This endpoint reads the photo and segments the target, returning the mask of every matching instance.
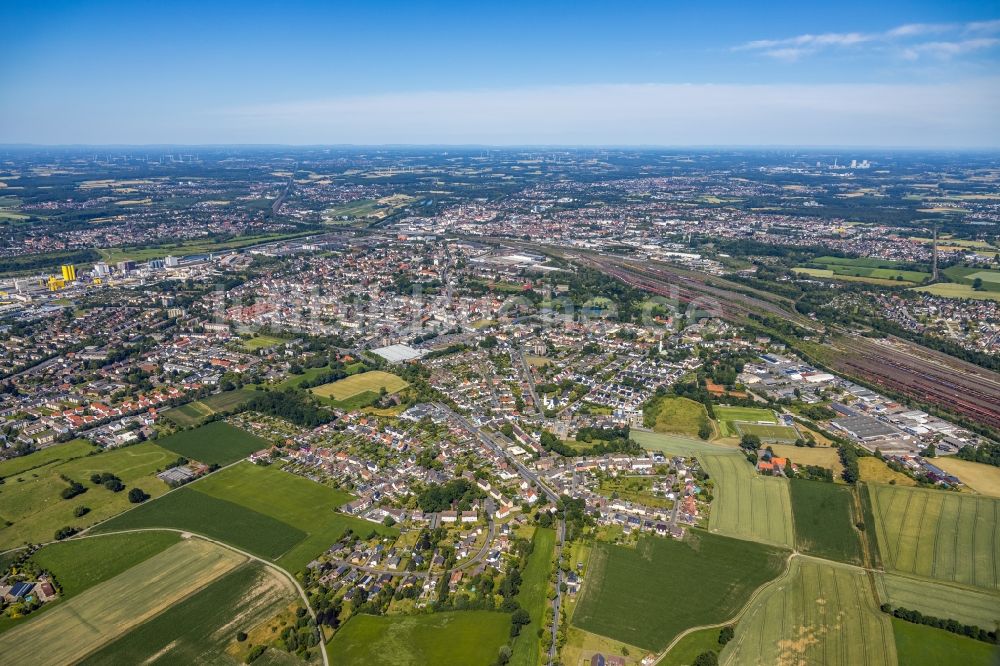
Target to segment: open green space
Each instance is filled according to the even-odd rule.
[[[878,485],[869,487],[881,557],[887,571],[909,574],[994,590],[1000,590],[1000,528],[1000,499],[928,489]]]
[[[261,557],[273,560],[287,552],[307,536],[304,532],[273,518],[235,503],[215,498],[195,489],[194,484],[181,488],[155,501],[150,501],[97,527],[95,532],[112,532],[124,530],[147,528],[168,528],[189,531],[228,543]]]
[[[102,536],[98,538],[83,538],[51,544],[36,552],[32,557],[35,564],[42,569],[51,573],[61,588],[60,597],[55,601],[47,603],[27,617],[13,619],[6,614],[0,615],[0,632],[33,619],[89,588],[113,577],[178,542],[180,538],[179,534],[168,532],[149,532],[143,533]]]
[[[714,406],[713,410],[717,419],[723,421],[741,421],[753,423],[761,422],[759,423],[777,424],[777,419],[772,411],[768,409],[747,407],[719,406]]]
[[[243,347],[248,351],[254,351],[278,345],[286,342],[286,339],[268,335],[259,335],[242,341]]]
[[[710,423],[705,406],[700,403],[684,397],[658,397],[651,400],[644,408],[644,425],[657,432],[683,434],[697,436],[703,424]]]
[[[1000,292],[1000,270],[993,270],[976,267],[968,267],[960,265],[954,265],[943,270],[944,274],[955,283],[971,286],[978,277],[982,282],[982,290],[986,292]]]
[[[735,423],[735,430],[741,435],[747,434],[759,437],[762,442],[794,443],[800,436],[795,428],[789,426],[773,425],[766,425],[750,423]]]
[[[6,480],[31,470],[85,456],[101,449],[86,439],[75,439],[65,443],[52,445],[24,456],[16,457],[0,462],[0,478]]]
[[[181,456],[208,464],[228,465],[262,449],[269,448],[269,444],[264,440],[252,434],[221,421],[216,421],[195,429],[178,432],[157,441],[159,445]]]
[[[887,615],[879,612],[863,569],[795,556],[786,576],[762,591],[736,626],[735,637],[720,654],[720,664],[822,664],[830,666],[893,666],[897,663],[891,625]]]
[[[57,664],[75,663],[79,658],[99,649],[164,611],[246,561],[245,557],[231,550],[200,539],[186,539],[138,563],[115,576],[88,589],[0,635],[0,650],[6,663]]]
[[[349,528],[364,536],[373,531],[388,535],[398,534],[398,530],[340,513],[335,509],[354,498],[348,494],[270,466],[262,467],[246,462],[212,475],[199,482],[197,487],[200,492],[235,503],[271,517],[304,532],[306,537],[276,561],[291,572],[297,571],[328,548]]]
[[[509,638],[510,614],[488,611],[455,611],[409,616],[382,616],[358,615],[351,618],[334,636],[327,646],[330,663],[337,666],[392,666],[434,664],[461,664],[465,666],[488,666],[496,661],[499,649]]]
[[[91,474],[109,472],[119,477],[127,489],[138,487],[153,497],[167,493],[167,485],[155,477],[156,472],[177,459],[177,454],[150,442],[52,462],[7,478],[0,487],[0,518],[9,523],[0,529],[0,549],[52,540],[56,530],[69,526],[83,529],[135,506],[128,501],[127,490],[114,492],[91,482]],[[69,499],[62,498],[62,492],[70,487],[64,476],[84,486],[85,492]],[[75,510],[82,505],[90,510],[82,517],[75,516]],[[82,445],[68,444],[78,453],[83,450]],[[24,461],[10,461],[24,464],[39,452],[26,457]]]
[[[179,426],[186,427],[197,425],[213,414],[221,412],[227,412],[238,407],[253,397],[254,391],[250,389],[237,389],[211,395],[205,398],[187,403],[163,412],[164,416]]]
[[[915,291],[928,293],[939,296],[951,298],[985,300],[995,300],[1000,301],[1000,291],[992,291],[984,290],[980,291],[974,290],[969,284],[949,283],[938,283],[927,286],[916,288]]]
[[[948,583],[894,574],[879,574],[882,600],[893,606],[919,611],[925,615],[946,619],[953,619],[962,623],[980,627],[991,631],[1000,628],[1000,593]]]
[[[724,647],[718,643],[720,628],[715,627],[691,632],[685,636],[658,662],[658,666],[691,666],[699,655],[705,652],[712,651],[719,653]]]
[[[811,277],[822,278],[846,282],[862,282],[868,284],[884,286],[912,286],[915,282],[904,281],[900,281],[884,278],[857,276],[850,274],[838,273],[831,269],[826,268],[794,267],[793,272]]]
[[[797,550],[816,556],[857,565],[864,564],[859,535],[854,525],[857,520],[852,516],[853,495],[851,487],[823,482],[799,479],[791,479],[790,484]]]
[[[332,398],[338,401],[343,401],[367,392],[372,392],[378,394],[383,388],[388,393],[395,393],[407,387],[408,383],[396,375],[387,372],[375,370],[354,375],[326,384],[311,389],[314,394],[323,397]]]
[[[522,581],[516,599],[522,608],[528,611],[532,621],[521,628],[521,633],[515,640],[511,657],[511,663],[532,666],[539,664],[542,653],[542,645],[537,633],[544,625],[545,615],[548,610],[548,600],[547,595],[549,579],[553,566],[553,558],[556,536],[554,529],[535,529],[533,537],[533,550],[522,573]]]
[[[960,664],[964,666],[995,666],[1000,660],[1000,655],[996,646],[929,626],[913,624],[896,618],[891,619],[899,665],[911,666],[940,666],[946,664]]]
[[[699,461],[715,482],[715,497],[712,503],[709,525],[711,531],[739,538],[754,540],[790,548],[794,545],[793,519],[788,480],[780,477],[759,475],[745,457],[735,452],[731,454],[700,455]]]
[[[739,455],[737,448],[711,443],[688,437],[632,429],[629,437],[648,450],[660,451],[667,455],[688,457],[706,454]]]
[[[657,495],[652,492],[653,477],[647,476],[640,477],[630,476],[602,478],[597,493],[613,499],[618,498],[642,505],[668,509],[673,507],[674,502],[661,495]]]
[[[271,617],[297,599],[297,594],[289,581],[256,562],[249,562],[214,581],[204,588],[95,652],[79,663],[90,665],[142,664],[152,662],[182,666],[201,663],[230,664],[242,663],[226,651],[234,644],[236,631],[246,631]]]
[[[787,551],[760,544],[692,530],[683,541],[642,536],[635,548],[598,543],[593,546],[582,596],[573,615],[573,623],[583,629],[650,650],[662,650],[677,634],[690,627],[725,622],[732,618],[749,599],[753,591],[783,571]]]

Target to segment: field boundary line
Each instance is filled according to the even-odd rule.
[[[785,570],[775,578],[765,583],[756,589],[741,609],[731,618],[726,621],[719,623],[691,627],[679,633],[657,657],[652,666],[659,664],[674,647],[687,635],[696,631],[714,628],[720,628],[738,622],[746,612],[750,609],[761,594],[770,587],[779,584],[783,579],[787,578],[792,568],[792,562],[794,558],[802,556],[794,551],[787,556]]]

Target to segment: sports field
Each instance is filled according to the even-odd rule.
[[[831,666],[896,666],[895,646],[889,616],[880,612],[874,600],[865,572],[861,569],[800,557],[794,557],[788,575],[762,592],[736,626],[736,635],[720,655],[720,665],[777,664],[781,665],[820,664]]]
[[[748,539],[790,548],[794,545],[791,501],[787,479],[776,477],[759,475],[745,458],[734,450],[732,454],[700,455],[699,459],[711,478],[715,480],[715,498],[712,503],[709,524],[710,531],[744,539]]]
[[[715,406],[713,410],[717,419],[721,421],[741,421],[754,423],[759,422],[776,424],[778,422],[772,411],[768,409],[743,407],[721,406]]]
[[[270,447],[266,441],[252,434],[221,421],[216,421],[192,430],[181,431],[157,441],[160,446],[187,458],[208,464],[226,465],[241,459],[256,451]]]
[[[351,618],[335,635],[327,647],[330,663],[337,666],[391,666],[429,664],[461,664],[465,666],[488,666],[496,661],[500,646],[506,643],[509,635],[510,614],[488,611],[454,611],[410,616],[382,616],[360,615]]]
[[[946,619],[953,619],[963,623],[993,630],[1000,626],[1000,592],[964,587],[953,584],[913,578],[896,574],[878,574],[880,593],[883,601],[895,606],[919,611],[923,614]]]
[[[92,473],[110,472],[117,475],[128,488],[137,487],[154,497],[164,494],[169,488],[155,476],[156,471],[177,458],[176,454],[149,441],[96,454],[72,458],[25,471],[7,479],[0,487],[0,519],[13,523],[0,530],[0,549],[22,545],[26,542],[38,543],[52,540],[56,530],[66,526],[85,528],[135,506],[127,500],[127,491],[113,492],[90,482]],[[68,500],[61,497],[61,493],[68,485],[63,475],[83,485],[87,491]],[[83,517],[75,517],[74,510],[80,506],[86,506],[91,510]],[[79,445],[69,444],[77,451],[88,450]]]
[[[180,542],[130,568],[109,580],[94,586],[49,611],[0,635],[0,650],[8,663],[59,664],[70,663],[118,638],[221,576],[245,561],[244,557],[226,548],[198,539],[188,539]]]
[[[735,422],[735,428],[740,435],[748,434],[758,436],[762,442],[774,442],[793,443],[799,436],[795,428],[789,426],[775,425],[769,425]]]
[[[551,617],[547,595],[549,583],[549,576],[553,567],[553,555],[556,535],[554,530],[538,528],[533,535],[533,550],[522,573],[522,581],[516,599],[523,609],[528,611],[531,618],[530,624],[524,626],[514,644],[510,663],[531,665],[538,664],[542,651],[538,630],[544,626],[544,620],[547,612]]]
[[[922,576],[1000,591],[1000,528],[1000,500],[988,497],[926,489],[875,485],[870,488],[879,548],[886,570]]]
[[[854,525],[859,519],[853,516],[853,493],[850,487],[826,482],[797,479],[791,479],[790,484],[797,550],[816,556],[857,565],[864,564],[859,535]]]
[[[960,459],[953,456],[935,458],[934,464],[942,469],[959,477],[968,489],[984,495],[995,497],[1000,497],[1000,467]]]
[[[987,643],[932,627],[910,623],[893,617],[892,624],[899,664],[907,666],[940,666],[946,664],[959,664],[963,666],[996,666],[1000,657],[997,647]]]
[[[239,631],[250,632],[298,599],[296,591],[288,580],[256,562],[250,562],[233,570],[159,615],[138,626],[80,662],[86,664],[116,666],[120,664],[165,663],[187,664],[210,663],[239,663],[232,655],[249,651],[249,646],[237,642],[234,635]],[[269,640],[275,640],[278,636],[270,635]],[[295,659],[285,653],[288,659]]]
[[[367,392],[378,394],[383,387],[389,393],[395,393],[407,387],[408,383],[396,375],[376,370],[350,376],[340,380],[313,388],[312,392],[322,397],[329,397],[339,401],[348,399]]]
[[[635,548],[598,543],[592,549],[582,596],[573,615],[572,623],[587,631],[607,636],[649,650],[661,650],[680,632],[690,627],[727,621],[747,602],[754,590],[775,577],[784,569],[787,551],[751,542],[728,538],[693,529],[683,541],[643,536]]]

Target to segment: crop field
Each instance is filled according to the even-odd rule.
[[[29,470],[8,479],[0,487],[0,519],[13,523],[0,530],[0,549],[22,545],[26,542],[40,543],[52,540],[55,531],[66,526],[85,528],[135,506],[128,502],[126,491],[113,492],[90,482],[90,474],[108,472],[117,475],[128,488],[138,487],[154,497],[164,494],[169,488],[155,476],[155,472],[176,459],[175,454],[150,442],[69,459]],[[87,491],[68,500],[62,498],[61,493],[68,485],[61,475],[83,484]],[[87,506],[90,510],[84,517],[75,517],[74,510],[80,506]]]
[[[713,410],[717,419],[721,421],[741,421],[753,423],[759,422],[766,423],[777,424],[778,420],[770,409],[724,406],[715,406]]]
[[[1000,555],[1000,500],[988,497],[896,486],[871,486],[870,492],[881,556],[887,571],[911,574],[993,590],[1000,590],[998,571]]]
[[[984,300],[995,300],[1000,301],[1000,291],[976,291],[970,285],[957,283],[938,283],[917,288],[914,291],[924,292],[943,297]]]
[[[960,459],[953,456],[939,457],[934,460],[934,464],[942,469],[959,477],[968,489],[984,495],[995,497],[1000,497],[1000,467]]]
[[[407,387],[408,383],[401,378],[391,373],[376,370],[350,376],[340,380],[311,389],[316,394],[323,397],[329,397],[339,401],[346,400],[357,395],[367,392],[379,393],[383,387],[389,393],[395,393]]]
[[[662,650],[677,634],[690,627],[727,621],[735,615],[757,588],[774,578],[783,570],[787,551],[759,544],[692,530],[683,541],[642,536],[635,548],[598,543],[593,546],[584,588],[573,616],[573,624],[585,630],[650,650]]]
[[[791,479],[790,484],[797,550],[816,556],[857,565],[864,564],[859,535],[854,525],[857,520],[853,517],[852,506],[853,502],[852,489],[846,486],[823,482],[799,479]]]
[[[896,662],[895,646],[889,616],[880,612],[872,596],[865,572],[860,569],[795,556],[787,575],[763,591],[736,626],[735,636],[720,655],[720,665],[746,664],[822,664],[832,666],[894,666]]]
[[[912,486],[916,486],[916,481],[903,473],[895,471],[889,468],[885,462],[873,456],[868,456],[858,459],[860,479],[871,484],[888,484],[894,481],[893,485]]]
[[[348,527],[367,535],[372,530],[385,534],[397,534],[397,530],[339,513],[335,509],[352,498],[347,494],[272,467],[262,467],[246,462],[212,474],[159,500],[140,507],[100,527],[101,532],[140,527],[167,527],[187,530],[215,538],[275,562],[291,572],[298,571],[337,540]]]
[[[182,427],[187,427],[199,424],[208,417],[218,412],[225,412],[233,409],[247,401],[254,395],[254,391],[247,389],[239,389],[211,395],[201,400],[195,401],[169,409],[162,413],[165,417]]]
[[[978,278],[982,281],[984,290],[990,292],[1000,292],[1000,271],[994,270],[986,270],[979,268],[966,267],[961,265],[956,265],[947,268],[943,271],[945,275],[956,283],[964,285],[972,285],[973,281]]]
[[[932,627],[910,623],[899,619],[891,618],[895,639],[896,651],[900,665],[913,666],[940,666],[944,664],[960,664],[964,666],[997,666],[998,648],[977,640]]]
[[[398,534],[398,530],[337,512],[337,508],[353,498],[349,494],[272,467],[262,467],[246,462],[212,475],[197,484],[198,491],[219,499],[233,503],[281,522],[305,533],[305,537],[290,550],[277,559],[277,563],[292,572],[302,568],[339,538],[348,527],[364,535],[374,530],[382,534],[393,535]]]
[[[266,621],[298,598],[294,588],[288,580],[256,562],[250,562],[233,570],[204,588],[90,655],[80,663],[98,665],[139,664],[148,662],[186,664],[211,663],[242,663],[226,652],[237,651],[235,635],[239,630],[249,633],[252,628]]]
[[[225,542],[264,558],[273,560],[287,552],[307,536],[304,532],[268,516],[237,504],[212,497],[195,489],[200,482],[179,489],[155,501],[148,502],[97,527],[95,531],[102,533],[141,528],[166,528],[186,530]]]
[[[881,600],[895,606],[919,611],[924,614],[940,618],[951,619],[990,630],[996,630],[1000,625],[1000,593],[965,587],[952,584],[913,578],[896,574],[878,574]]]
[[[638,430],[632,429],[629,437],[646,449],[660,451],[668,455],[693,456],[717,454],[726,455],[739,455],[737,449],[719,444],[715,444],[687,437]]]
[[[738,423],[734,424],[740,435],[747,434],[759,436],[762,442],[783,442],[788,443],[796,441],[799,436],[797,430],[791,426],[771,425],[767,425],[748,423]]]
[[[699,460],[716,484],[715,497],[712,503],[709,525],[711,531],[739,538],[753,540],[791,548],[794,542],[792,511],[788,480],[777,477],[759,475],[745,458],[735,452],[727,455],[702,455]]]
[[[538,528],[533,535],[533,549],[522,575],[522,581],[516,599],[522,607],[529,612],[531,623],[522,627],[519,637],[514,642],[511,663],[532,666],[539,663],[542,649],[537,633],[544,625],[545,614],[549,612],[547,594],[556,536],[554,530]]]
[[[270,447],[268,443],[255,435],[221,421],[215,421],[193,430],[181,431],[157,441],[159,445],[181,456],[208,464],[226,465],[239,460],[254,452]]]
[[[848,282],[860,282],[868,284],[886,286],[894,286],[911,285],[915,283],[911,282],[900,282],[893,280],[884,278],[866,277],[857,276],[849,274],[839,274],[832,269],[826,268],[796,267],[792,269],[795,273],[812,277],[823,278],[839,281]]]
[[[0,462],[0,478],[7,480],[31,470],[85,456],[94,451],[98,451],[99,447],[84,439],[75,439],[66,443],[50,446],[25,456],[21,456]]]
[[[0,635],[0,649],[9,663],[53,664],[70,663],[100,648],[195,592],[245,561],[244,557],[230,550],[200,539],[182,541],[139,563],[111,579],[94,586],[49,611]]]
[[[382,616],[358,615],[351,618],[335,635],[327,647],[330,663],[339,666],[398,666],[402,664],[461,664],[465,666],[488,666],[496,661],[500,646],[506,643],[509,635],[510,614],[490,611],[454,611],[410,616]]]
[[[697,436],[701,424],[709,421],[705,406],[698,402],[682,397],[662,397],[653,401],[646,409],[644,420],[646,425],[657,432],[681,434]]]

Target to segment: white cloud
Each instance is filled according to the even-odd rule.
[[[825,50],[869,46],[885,51],[887,46],[907,59],[914,60],[925,54],[932,54],[938,57],[950,57],[994,47],[998,41],[988,38],[960,39],[961,35],[987,35],[1000,32],[1000,20],[960,23],[908,23],[882,32],[864,33],[857,32],[810,34],[804,34],[786,38],[753,40],[737,46],[732,49],[755,51],[773,58],[790,61]],[[931,35],[953,34],[957,39],[928,42],[918,42],[913,40]]]

